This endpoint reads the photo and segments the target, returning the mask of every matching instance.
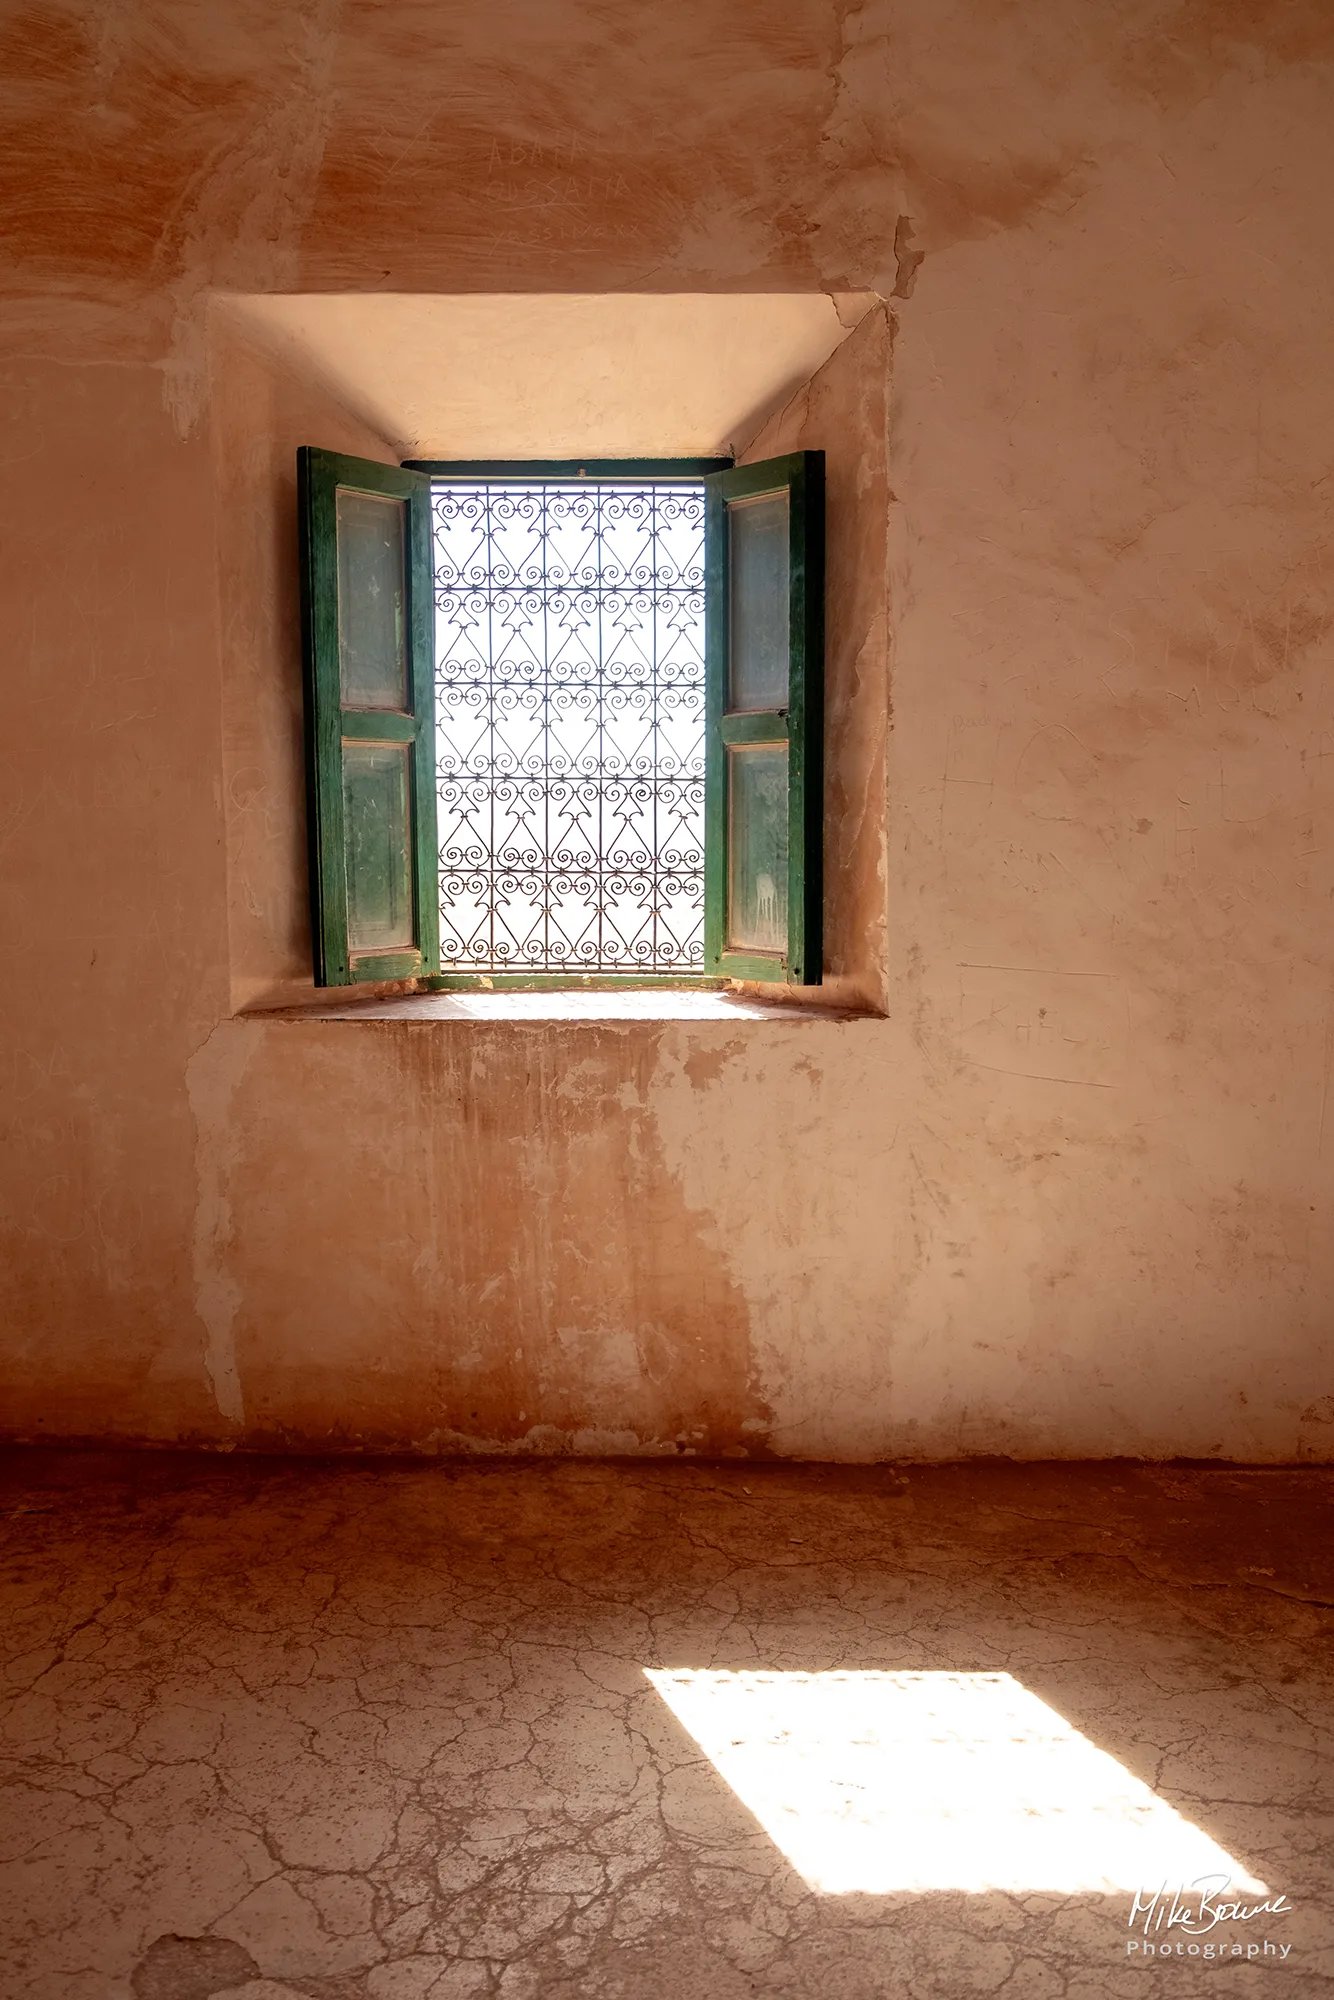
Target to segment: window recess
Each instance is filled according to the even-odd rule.
[[[415,461],[399,469],[307,448],[299,456],[315,979],[324,986],[415,977],[442,984],[820,982],[823,453],[803,453],[743,468],[712,460],[536,464]]]

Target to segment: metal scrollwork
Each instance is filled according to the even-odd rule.
[[[564,483],[526,487],[481,482],[438,484],[433,493],[436,630],[437,753],[442,966],[445,971],[564,973],[690,973],[702,969],[704,750],[704,498],[701,486]]]

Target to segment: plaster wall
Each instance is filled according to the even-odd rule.
[[[552,4],[197,9],[30,5],[0,28],[0,166],[12,222],[0,317],[10,477],[0,498],[5,893],[4,1426],[12,1434],[443,1449],[723,1450],[835,1457],[1148,1453],[1272,1459],[1331,1456],[1331,974],[1330,235],[1334,28],[1323,6],[1216,0],[737,7]],[[254,1009],[302,985],[302,831],[295,805],[299,703],[285,489],[294,441],[395,455],[368,416],[230,334],[210,354],[208,299],[217,292],[801,291],[890,298],[749,448],[826,443],[835,469],[832,969],[884,1012],[854,1021],[455,1024],[268,1018]]]

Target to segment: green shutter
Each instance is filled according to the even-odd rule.
[[[706,834],[705,972],[739,979],[821,984],[824,453],[802,452],[709,476],[706,486]]]
[[[438,970],[438,874],[435,807],[433,593],[429,480],[421,474],[305,446],[298,454],[308,793],[315,982],[322,986],[407,978]]]

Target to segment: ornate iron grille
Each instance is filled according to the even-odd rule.
[[[702,486],[573,482],[520,486],[479,481],[436,484],[433,493],[442,970],[483,972],[698,973],[703,961],[704,494]]]

